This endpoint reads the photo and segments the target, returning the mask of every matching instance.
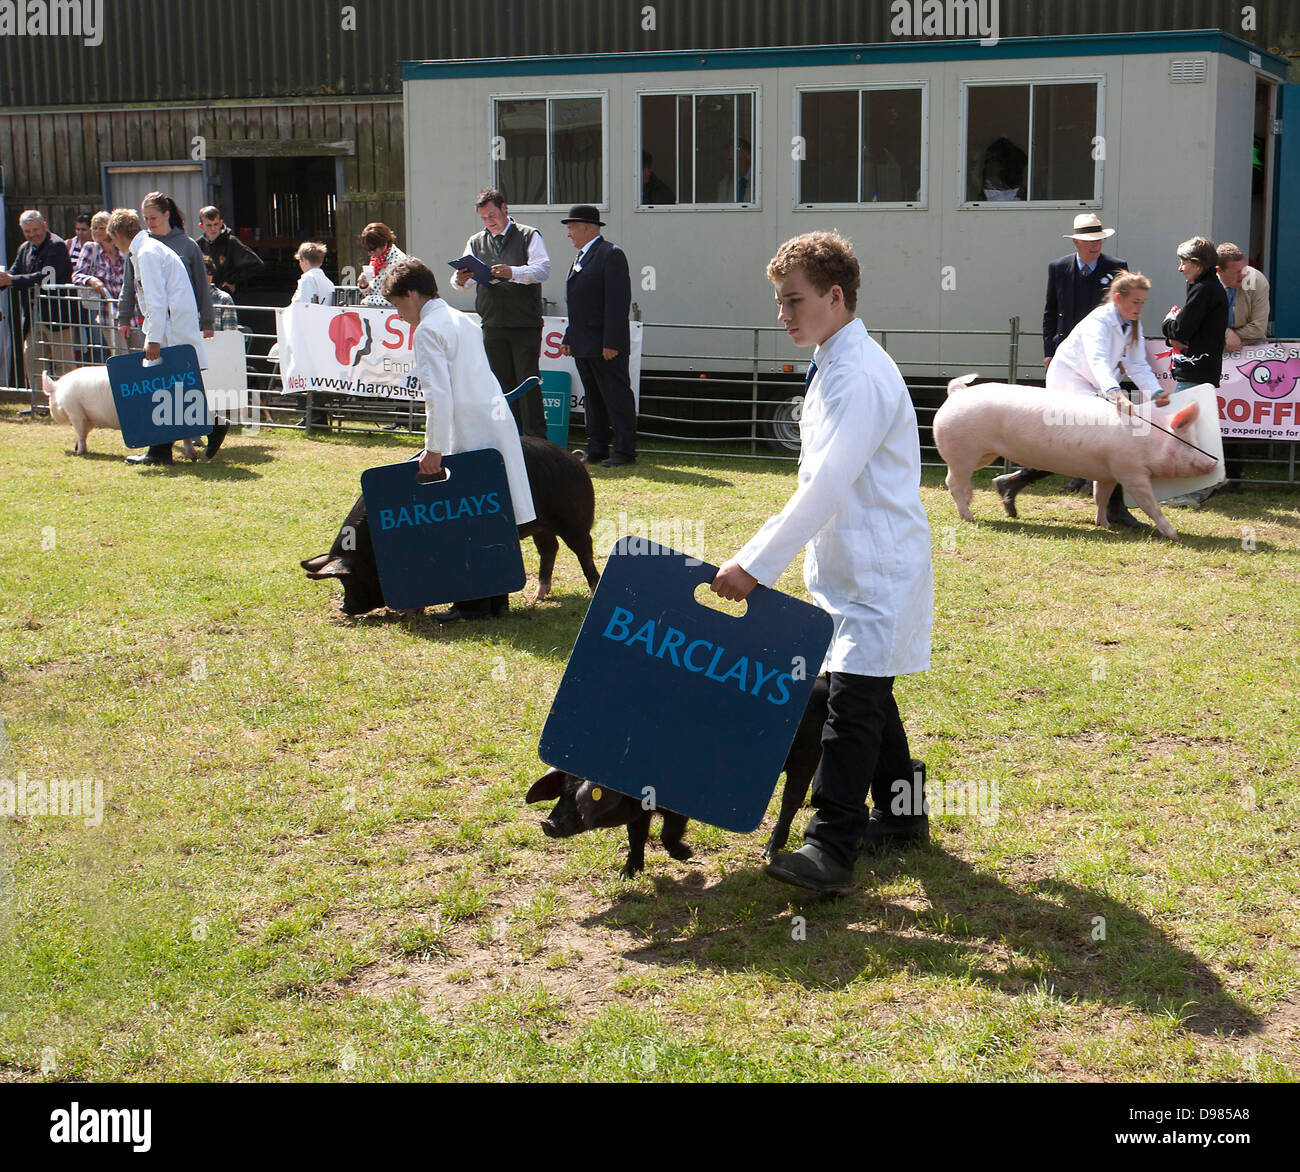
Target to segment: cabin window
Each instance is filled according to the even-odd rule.
[[[638,101],[641,157],[641,207],[683,206],[758,206],[760,189],[757,144],[757,90],[656,93],[642,93]]]
[[[794,144],[797,181],[797,206],[882,204],[919,206],[925,202],[927,97],[923,86],[901,88],[856,87],[847,89],[809,88],[797,92],[797,137]]]
[[[965,201],[970,204],[1019,203],[1045,203],[1090,204],[1100,201],[1102,176],[1102,84],[1100,80],[965,84]]]
[[[494,97],[493,102],[493,183],[504,192],[511,206],[565,209],[580,202],[599,206],[606,205],[605,97],[601,94]]]

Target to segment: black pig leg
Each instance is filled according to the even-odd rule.
[[[589,531],[581,531],[560,534],[564,541],[578,559],[590,590],[594,590],[599,580],[600,575],[594,561],[592,537]]]
[[[621,878],[630,880],[644,869],[644,851],[649,834],[651,819],[651,811],[646,810],[641,812],[635,819],[628,823],[628,832],[629,850],[625,864],[620,873]]]
[[[559,543],[554,534],[548,531],[540,531],[533,534],[533,540],[539,555],[539,585],[535,601],[540,601],[548,597],[551,590],[554,565],[558,551]]]
[[[684,860],[693,857],[693,851],[683,840],[688,821],[686,816],[670,811],[664,811],[661,835],[661,843],[673,859]]]

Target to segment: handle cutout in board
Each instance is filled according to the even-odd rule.
[[[709,582],[702,582],[697,585],[693,593],[694,600],[700,605],[733,619],[743,619],[748,613],[748,601],[744,600],[737,602],[725,599],[712,591]]]

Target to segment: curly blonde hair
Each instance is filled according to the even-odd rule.
[[[834,231],[813,231],[787,240],[769,262],[766,269],[767,278],[774,282],[783,280],[796,270],[802,270],[809,282],[823,296],[835,285],[839,285],[844,295],[845,305],[849,312],[855,311],[861,280],[860,266],[849,241]]]

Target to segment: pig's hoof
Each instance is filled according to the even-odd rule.
[[[693,857],[693,851],[685,842],[663,843],[667,852],[673,859],[680,860],[686,860]]]
[[[543,601],[548,597],[551,591],[551,583],[539,583],[538,589],[533,601],[535,603]]]
[[[619,877],[626,881],[632,881],[644,868],[644,863],[638,864],[628,861],[620,870]]]

